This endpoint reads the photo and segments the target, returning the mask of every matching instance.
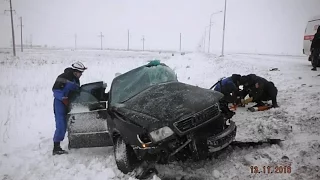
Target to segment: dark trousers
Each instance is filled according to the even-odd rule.
[[[318,65],[319,67],[319,60],[320,48],[317,48],[313,50],[311,55],[312,59],[312,66],[316,68]]]

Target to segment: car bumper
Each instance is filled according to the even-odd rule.
[[[232,121],[230,121],[230,125],[225,130],[218,134],[213,136],[209,137],[207,141],[208,142],[209,152],[214,152],[219,151],[224,148],[226,147],[235,139],[237,128],[234,122]]]
[[[220,150],[226,147],[235,139],[237,127],[233,121],[230,121],[230,125],[228,127],[218,134],[208,137],[207,140],[209,151],[210,152],[215,152]],[[171,144],[177,144],[175,143],[179,140],[173,138],[173,139],[168,140],[158,145],[144,148],[138,147],[137,146],[133,147],[136,151],[140,157],[142,157],[148,154],[157,154],[165,152],[171,152],[169,156],[172,156],[187,146],[191,143],[192,139],[189,139],[182,144],[178,146],[174,146]]]

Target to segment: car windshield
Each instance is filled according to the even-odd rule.
[[[162,64],[158,64],[160,65],[143,66],[130,71],[126,73],[121,75],[114,79],[111,90],[111,95],[110,104],[112,105],[126,101],[140,92],[154,85],[162,83],[169,82],[178,81],[176,75],[172,69]]]

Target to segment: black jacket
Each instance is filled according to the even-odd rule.
[[[241,79],[241,83],[243,86],[243,96],[245,96],[248,94],[255,99],[257,99],[262,96],[262,95],[264,92],[268,92],[272,90],[272,88],[275,88],[274,84],[266,79],[261,77],[254,74],[250,74],[246,76],[243,76]],[[257,89],[255,86],[257,82],[259,86]]]
[[[79,90],[80,84],[79,78],[77,78],[74,74],[74,70],[71,68],[66,68],[63,73],[58,76],[52,88],[53,93],[55,98],[61,101],[62,101],[64,97],[68,97],[69,99],[74,93],[72,92],[77,92],[75,91]]]
[[[255,77],[257,77],[253,88],[252,89],[251,96],[255,99],[259,99],[262,95],[265,92],[269,92],[273,87],[271,86],[274,86],[273,83],[270,82],[264,78],[257,76]],[[256,84],[258,84],[258,88],[255,87]]]
[[[320,25],[317,30],[317,32],[314,36],[313,41],[312,39],[311,49],[320,49]]]
[[[74,74],[74,70],[71,68],[66,68],[64,71],[64,73],[60,74],[57,78],[52,88],[52,90],[57,89],[63,89],[66,84],[67,80],[68,81],[74,82],[75,81],[77,85],[80,85],[80,81]]]

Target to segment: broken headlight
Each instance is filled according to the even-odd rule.
[[[153,141],[157,142],[167,138],[168,137],[170,137],[174,132],[168,127],[166,126],[164,127],[154,131],[150,132],[150,135]]]

